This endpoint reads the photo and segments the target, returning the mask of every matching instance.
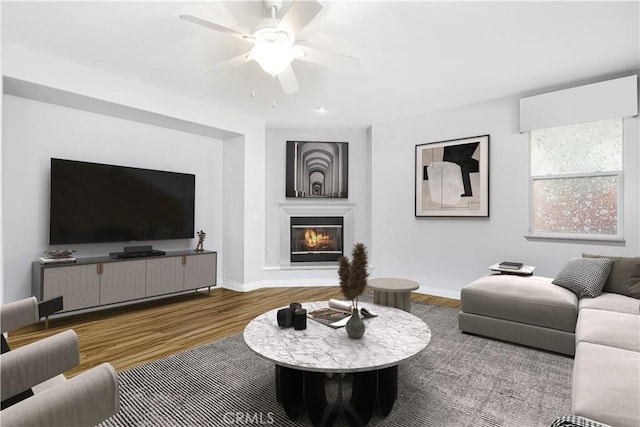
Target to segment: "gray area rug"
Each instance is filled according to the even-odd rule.
[[[375,413],[369,425],[398,427],[417,426],[445,427],[450,426],[549,426],[556,417],[570,413],[570,389],[573,358],[461,333],[457,327],[457,309],[414,303],[411,311],[430,326],[433,336],[430,345],[417,356],[399,366],[398,398],[390,415],[384,419]],[[240,334],[185,351],[120,373],[121,411],[103,423],[101,427],[122,426],[202,426],[257,425],[292,426],[311,425],[306,416],[291,422],[276,401],[273,364],[259,357],[246,347]],[[328,380],[329,396],[336,385],[337,380]],[[350,390],[347,376],[344,391],[347,400]]]

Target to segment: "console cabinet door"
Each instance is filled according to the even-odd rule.
[[[184,275],[181,255],[176,257],[171,257],[148,259],[146,262],[146,296],[153,296],[182,291],[184,288]]]
[[[184,290],[195,289],[203,287],[215,286],[216,282],[216,253],[205,254],[185,256],[185,269]]]
[[[85,265],[68,266],[43,269],[43,299],[51,298],[59,295],[63,295],[63,311],[67,311],[97,306],[100,304],[99,298],[100,294],[100,277],[98,273],[99,264],[89,264]]]
[[[102,264],[102,269],[100,279],[100,305],[120,302],[142,298],[146,297],[146,260],[134,260],[132,261],[127,261]]]

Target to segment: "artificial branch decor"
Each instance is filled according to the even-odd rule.
[[[358,243],[354,245],[352,253],[352,261],[343,256],[339,258],[339,268],[338,272],[340,280],[340,284],[341,290],[345,297],[354,302],[354,306],[357,310],[358,298],[363,292],[366,286],[368,274],[367,267],[367,251],[366,246],[362,243]]]

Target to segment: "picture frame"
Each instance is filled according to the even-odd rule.
[[[416,145],[415,152],[415,217],[489,217],[489,134]]]
[[[295,141],[286,141],[286,187],[285,192],[287,198],[348,198],[348,142]]]

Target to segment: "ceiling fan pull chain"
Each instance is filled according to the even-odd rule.
[[[274,98],[272,101],[272,108],[276,108],[276,101]]]
[[[264,4],[265,8],[269,11],[271,19],[276,19],[276,14],[279,9],[283,6],[283,0],[264,0]]]

